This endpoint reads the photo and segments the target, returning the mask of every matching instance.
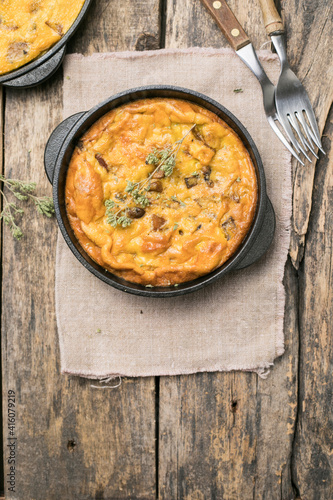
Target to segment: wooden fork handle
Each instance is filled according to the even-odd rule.
[[[230,44],[233,48],[236,51],[250,43],[250,41],[247,35],[229,7],[228,6],[225,0],[200,0],[208,10],[220,28]]]
[[[266,31],[268,35],[272,35],[273,33],[280,32],[280,33],[284,32],[284,28],[282,20],[277,10],[273,0],[260,0],[261,7],[263,15]]]

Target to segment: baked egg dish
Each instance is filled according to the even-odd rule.
[[[238,135],[215,114],[202,107],[184,100],[164,98],[150,98],[129,103],[110,111],[97,121],[79,140],[70,161],[66,178],[65,195],[67,215],[71,226],[81,246],[94,261],[112,273],[128,281],[149,287],[178,285],[209,273],[221,266],[234,254],[250,230],[256,211],[258,192],[256,172],[248,152]]]
[[[0,0],[0,75],[7,73],[16,69],[45,53],[49,49],[67,32],[77,17],[83,5],[85,0]]]

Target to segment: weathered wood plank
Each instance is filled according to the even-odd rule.
[[[4,127],[3,120],[4,96],[3,88],[0,88],[0,168],[1,174],[3,171],[3,125]],[[4,474],[3,453],[0,453],[0,495],[3,494],[4,484]],[[3,420],[2,416],[3,414],[2,401],[2,397],[0,400],[0,421],[1,423],[0,428],[3,429]],[[3,373],[2,369],[1,356],[0,359],[0,376],[1,386],[2,388]],[[0,449],[3,450],[3,432],[0,432]],[[0,235],[0,249],[1,247],[1,239],[2,235]]]
[[[276,361],[274,368],[266,380],[259,379],[256,374],[239,372],[231,373],[199,374],[186,377],[164,377],[160,379],[160,396],[159,487],[161,499],[179,498],[184,499],[279,499],[294,498],[290,474],[290,463],[297,404],[297,359],[295,355],[298,349],[296,308],[297,304],[297,292],[293,267],[288,263],[285,281],[287,296],[285,328],[286,332],[286,354]]]
[[[333,98],[333,80],[332,61],[333,53],[330,41],[333,36],[333,3],[322,0],[303,0],[301,5],[296,1],[286,1],[282,2],[283,9],[282,14],[285,20],[287,32],[287,47],[288,57],[291,65],[306,88],[322,133]],[[291,241],[290,255],[295,266],[297,269],[303,256],[305,238],[312,204],[313,183],[316,166],[315,157],[311,165],[307,160],[305,168],[293,161],[294,179],[293,214],[293,230]]]
[[[18,441],[16,493],[6,492],[6,498],[21,500],[76,498],[84,500],[108,498],[155,498],[155,378],[123,380],[121,387],[113,390],[94,390],[88,380],[60,375],[59,355],[54,306],[54,264],[57,223],[36,215],[34,207],[28,206],[21,227],[26,235],[20,242],[15,242],[5,227],[3,249],[3,275],[2,352],[4,379],[4,395],[9,388],[16,392],[16,433]],[[5,172],[8,176],[36,180],[40,193],[52,193],[43,169],[43,152],[48,135],[61,120],[62,111],[62,78],[60,70],[52,81],[38,88],[24,91],[7,91],[5,122]],[[158,1],[138,2],[140,19],[130,0],[119,2],[95,1],[85,23],[86,33],[81,28],[69,49],[86,53],[96,50],[133,50],[143,30],[159,37]]]
[[[300,268],[300,327],[301,335],[299,392],[301,402],[298,412],[298,420],[293,461],[293,470],[296,485],[302,500],[319,500],[333,498],[333,420],[332,416],[333,398],[333,381],[332,377],[333,353],[332,327],[333,323],[333,267],[332,263],[333,245],[333,224],[332,211],[333,177],[332,141],[333,135],[333,108],[323,138],[328,156],[318,161],[314,185],[314,198],[306,241],[304,260]]]
[[[141,50],[158,49],[160,46],[160,0],[137,0],[134,2],[131,0],[118,1],[102,0],[95,0],[89,9],[89,14],[82,24],[80,30],[69,44],[68,51],[89,54],[96,52],[118,51],[129,50]]]
[[[159,489],[161,498],[208,499],[212,498],[235,499],[293,498],[293,489],[290,473],[290,464],[297,405],[297,356],[298,350],[297,279],[290,262],[287,263],[285,276],[286,296],[285,332],[286,352],[282,358],[277,360],[273,369],[267,380],[262,380],[252,373],[229,373],[199,374],[187,377],[160,378],[159,465]],[[215,46],[226,46],[225,40],[199,2],[173,2],[168,1],[168,12],[166,46],[187,46],[192,45]],[[245,6],[239,2],[228,2],[258,48],[267,40],[261,17],[259,3],[252,1]]]
[[[177,1],[167,0],[166,44],[167,47],[185,48],[190,46],[229,47],[228,43],[208,12],[199,0],[194,1],[190,0]],[[251,40],[255,47],[259,49],[262,45],[268,41],[263,23],[261,19],[261,12],[255,2],[237,2],[237,0],[229,0],[228,4]]]

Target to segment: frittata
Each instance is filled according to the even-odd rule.
[[[58,41],[69,29],[77,17],[84,3],[84,0],[0,0],[0,75],[7,73],[18,68],[43,54]]]
[[[177,285],[209,273],[223,264],[233,255],[249,231],[256,211],[257,199],[257,177],[247,149],[234,131],[215,114],[183,99],[153,98],[129,103],[111,111],[98,120],[82,137],[74,151],[69,165],[66,182],[66,204],[69,221],[81,245],[93,260],[114,274],[128,281],[147,286],[166,286]]]

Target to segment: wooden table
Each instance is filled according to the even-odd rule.
[[[178,499],[196,500],[215,499],[333,499],[332,366],[332,168],[331,143],[333,127],[332,98],[332,3],[328,0],[281,0],[279,7],[286,21],[289,60],[307,89],[319,121],[327,156],[303,167],[293,162],[294,194],[291,250],[285,271],[286,304],[285,325],[286,352],[275,364],[266,381],[251,373],[204,373],[188,376],[124,379],[120,388],[112,390],[93,390],[86,379],[61,376],[54,304],[54,264],[57,222],[36,216],[34,207],[28,207],[22,225],[26,237],[19,242],[14,241],[5,226],[2,238],[2,351],[5,474],[9,473],[8,460],[7,394],[9,389],[16,393],[16,493],[9,492],[5,482],[5,498],[25,500]],[[84,53],[196,46],[226,47],[226,41],[198,0],[96,0],[79,31],[70,43],[69,52]],[[49,82],[30,90],[2,90],[3,170],[9,176],[37,181],[40,193],[52,193],[43,169],[43,152],[48,135],[61,120],[62,70]],[[258,0],[238,1],[230,0],[229,4],[258,49],[267,41]]]

